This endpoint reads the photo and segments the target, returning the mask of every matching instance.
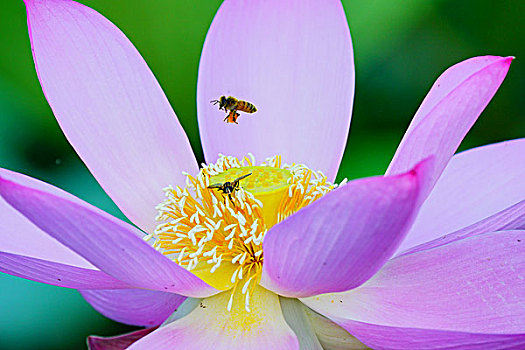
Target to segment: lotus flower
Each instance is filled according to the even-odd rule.
[[[77,289],[94,308],[114,320],[134,325],[159,327],[112,339],[90,338],[89,345],[95,349],[306,349],[376,348],[385,349],[496,349],[525,347],[525,161],[525,138],[473,149],[453,156],[459,144],[503,81],[513,58],[488,56],[469,59],[448,69],[434,84],[412,121],[385,175],[333,184],[348,134],[354,86],[353,55],[346,18],[339,1],[313,0],[225,1],[214,19],[205,42],[200,65],[197,96],[199,125],[207,163],[199,169],[187,138],[158,83],[135,48],[117,28],[97,12],[70,0],[26,0],[30,36],[37,73],[46,97],[64,133],[99,183],[136,227],[119,220],[57,188],[9,170],[0,171],[1,271],[48,284]],[[233,95],[256,104],[257,114],[240,116],[238,125],[223,123],[224,114],[208,102],[222,95]],[[242,177],[226,196],[220,186]]]

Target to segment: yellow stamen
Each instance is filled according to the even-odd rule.
[[[314,172],[303,165],[282,165],[280,156],[269,158],[259,166],[255,165],[254,157],[250,155],[241,161],[236,158],[221,155],[216,164],[204,165],[196,177],[186,173],[186,188],[168,186],[165,190],[166,200],[157,206],[159,213],[157,220],[162,222],[146,240],[154,239],[152,246],[170,258],[176,263],[191,271],[209,284],[220,290],[232,289],[232,298],[239,287],[245,297],[245,308],[249,311],[249,299],[260,280],[263,262],[262,241],[269,228],[317,199],[337,186],[326,181],[326,177],[320,172]],[[209,188],[210,184],[232,182],[245,174],[252,174],[239,181],[239,187],[234,189],[230,197],[215,188]],[[227,308],[231,309],[232,299]]]
[[[244,175],[251,173],[251,175],[240,181],[244,190],[253,194],[257,200],[261,202],[264,209],[262,213],[263,218],[261,223],[269,227],[273,226],[277,221],[277,210],[282,198],[289,186],[288,181],[292,176],[289,170],[265,166],[246,166],[238,168],[231,168],[217,175],[211,177],[210,181],[213,183],[223,183],[227,181],[231,181]]]

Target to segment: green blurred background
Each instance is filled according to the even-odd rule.
[[[381,174],[386,168],[404,131],[435,78],[448,67],[469,57],[488,54],[517,56],[509,74],[498,93],[464,141],[461,149],[525,136],[524,100],[525,30],[523,23],[525,1],[457,0],[426,1],[416,0],[395,1],[387,0],[344,0],[344,4],[352,33],[356,65],[356,91],[351,133],[339,175],[340,179]],[[25,9],[22,0],[1,0],[0,8],[0,166],[25,173],[58,186],[119,217],[123,216],[96,183],[64,138],[43,95],[34,71],[26,25]],[[195,99],[198,64],[201,48],[209,25],[221,0],[167,0],[84,0],[83,3],[99,11],[120,27],[138,48],[158,78],[189,137],[199,160],[203,159],[198,133]],[[46,285],[0,274],[0,349],[82,349],[88,334],[112,335],[133,329],[104,318],[91,308],[76,291]]]

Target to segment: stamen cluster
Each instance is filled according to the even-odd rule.
[[[159,213],[156,219],[161,222],[153,233],[147,236],[146,240],[153,239],[153,247],[181,266],[191,271],[205,280],[209,274],[220,273],[231,273],[230,279],[232,292],[228,307],[230,311],[235,292],[243,279],[242,292],[245,296],[245,307],[249,312],[249,298],[259,281],[263,263],[262,243],[269,226],[265,221],[265,211],[273,210],[277,218],[274,222],[279,222],[338,186],[327,181],[326,176],[320,172],[315,172],[303,165],[282,165],[280,156],[269,158],[259,167],[267,167],[271,174],[271,168],[289,170],[289,178],[283,182],[284,190],[276,208],[264,207],[263,202],[256,197],[261,189],[253,193],[246,188],[254,188],[253,182],[246,186],[241,185],[231,195],[231,200],[219,191],[209,188],[214,178],[234,168],[254,167],[255,160],[252,154],[240,161],[234,157],[221,155],[215,164],[203,165],[196,177],[186,173],[186,188],[169,186],[164,189],[166,200],[156,207]]]

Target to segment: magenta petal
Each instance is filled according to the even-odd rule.
[[[270,156],[281,154],[285,163],[303,163],[312,168],[323,170],[331,181],[335,178],[346,142],[349,129],[354,90],[354,74],[352,45],[346,17],[340,1],[332,0],[279,0],[249,1],[227,0],[222,5],[215,17],[207,35],[200,62],[197,95],[199,125],[205,156],[208,162],[215,161],[219,153],[243,158],[250,151],[261,161]],[[252,102],[259,109],[253,115],[242,113],[237,124],[226,124],[223,120],[225,114],[209,102],[223,95],[232,96]]]
[[[211,295],[218,292],[194,275],[168,259],[150,246],[141,238],[142,234],[139,230],[121,221],[67,193],[58,189],[17,173],[0,171],[0,196],[39,228],[83,257],[102,271],[132,286],[148,289],[166,291],[191,296],[199,297]]]
[[[398,257],[388,262],[375,276],[362,286],[349,292],[319,296],[301,300],[306,304],[344,327],[366,344],[381,347],[374,339],[378,338],[389,339],[393,329],[403,335],[403,328],[410,332],[402,337],[408,343],[385,348],[407,348],[409,344],[420,343],[422,348],[437,348],[433,338],[465,341],[469,337],[464,333],[479,333],[470,339],[473,343],[487,341],[505,335],[516,340],[514,336],[519,333],[522,340],[525,333],[525,306],[522,299],[525,294],[525,231],[516,230],[489,233],[467,238],[439,247]],[[359,327],[367,327],[354,322],[375,325],[360,334]],[[385,333],[374,334],[374,327],[380,332],[382,328],[376,326],[385,326]],[[390,339],[391,344],[399,344],[400,339]],[[452,332],[447,334],[438,331]],[[447,342],[441,345],[446,348]],[[430,335],[427,340],[427,330]]]
[[[502,211],[476,223],[457,231],[424,243],[413,247],[407,250],[403,251],[398,256],[426,250],[447,244],[465,238],[478,235],[489,232],[508,230],[525,230],[525,200],[524,200]],[[397,252],[401,251],[399,248]]]
[[[188,315],[169,323],[133,344],[129,349],[134,350],[170,349],[185,350],[209,350],[299,350],[299,343],[297,337],[284,319],[278,296],[256,285],[251,295],[250,310],[246,312],[244,302],[233,302],[231,310],[227,306],[231,296],[231,292],[225,292],[212,297],[203,299]],[[242,298],[242,294],[237,290],[236,297]]]
[[[420,210],[413,226],[397,252],[401,252],[415,246],[464,228],[499,212],[525,199],[525,139],[518,139],[476,148],[455,155],[448,164],[439,180]],[[500,230],[506,226],[487,228],[484,232]],[[514,217],[520,214],[515,212]],[[520,228],[516,226],[508,228]]]
[[[44,283],[71,288],[128,288],[128,285],[100,271],[86,260],[48,235],[37,227],[0,197],[0,221],[1,233],[0,246],[0,271],[6,273]],[[0,174],[7,176],[14,173],[0,169]],[[41,182],[42,187],[53,191],[53,187]]]
[[[441,75],[433,86],[414,117],[386,173],[388,175],[402,173],[413,167],[416,163],[430,156],[436,156],[436,165],[429,184],[429,188],[424,191],[428,194],[464,137],[496,92],[506,75],[513,58],[509,57],[484,56],[470,59],[462,62],[450,68]]]
[[[64,287],[78,289],[96,289],[105,288],[109,289],[120,288],[129,288],[127,284],[114,278],[99,270],[83,268],[25,256],[0,252],[0,271],[12,275],[43,283]]]
[[[29,257],[61,264],[74,266],[87,269],[95,269],[95,267],[83,258],[48,235],[37,227],[0,197],[0,218],[1,228],[0,251],[16,255]],[[0,169],[0,175],[5,177],[13,173],[4,169]],[[44,183],[39,183],[47,188],[52,191],[53,187]]]
[[[124,289],[120,290],[81,290],[80,292],[85,299],[99,312],[105,316],[119,322],[139,326],[154,326],[159,325],[165,321],[177,308],[187,298],[176,294],[157,291],[134,289]]]
[[[395,250],[410,226],[417,208],[419,190],[421,181],[428,172],[430,161],[425,161],[408,173],[390,177],[375,177],[355,180],[327,194],[323,197],[270,229],[263,242],[264,261],[261,285],[283,296],[302,297],[324,293],[345,291],[361,285],[380,269]]]
[[[125,350],[132,344],[136,341],[147,335],[158,328],[156,327],[152,327],[143,329],[129,333],[117,336],[109,337],[89,336],[87,340],[88,350]]]
[[[128,218],[144,230],[151,233],[154,228],[155,206],[164,199],[162,189],[168,185],[183,183],[182,171],[197,172],[197,165],[187,138],[157,81],[140,55],[123,33],[105,18],[93,10],[73,1],[61,0],[24,0],[27,6],[29,31],[37,73],[47,99],[65,135],[98,181]]]
[[[370,324],[346,320],[342,321],[347,329],[351,329],[353,335],[362,340],[373,349],[394,350],[406,349],[429,350],[501,350],[506,349],[511,350],[519,350],[525,348],[525,334],[494,334],[461,332],[427,329],[383,326],[382,325]]]

